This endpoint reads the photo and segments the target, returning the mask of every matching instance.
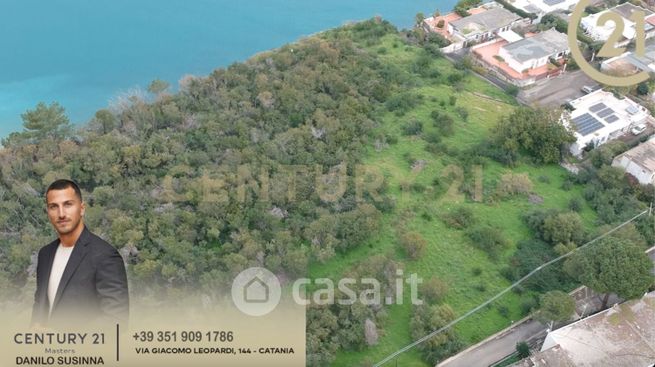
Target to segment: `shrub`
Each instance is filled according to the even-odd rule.
[[[443,281],[436,277],[433,277],[428,280],[420,284],[419,289],[419,294],[427,301],[431,303],[437,303],[442,302],[448,290],[448,285]]]
[[[496,258],[500,253],[508,244],[502,233],[499,229],[485,225],[481,226],[476,226],[468,230],[466,233],[475,246],[487,252],[492,258]]]
[[[500,181],[496,187],[496,194],[501,198],[505,198],[511,196],[523,194],[527,194],[532,191],[533,185],[531,181],[526,173],[514,174],[516,173],[508,173],[501,176]]]
[[[445,213],[442,217],[443,222],[452,228],[459,229],[463,229],[469,227],[475,223],[475,220],[473,212],[470,208],[462,206],[456,208],[449,212]]]
[[[423,131],[423,126],[422,122],[415,119],[413,119],[405,124],[402,128],[402,131],[403,135],[417,135]]]
[[[410,259],[415,260],[421,257],[424,253],[427,246],[427,242],[419,233],[413,232],[407,232],[400,235],[400,243],[403,248]]]
[[[529,345],[525,342],[520,342],[516,344],[516,351],[519,358],[522,359],[526,358],[531,355],[530,354],[530,350]]]
[[[574,197],[570,199],[568,203],[568,207],[571,211],[576,212],[580,212],[582,209],[583,203],[581,199],[577,197]]]

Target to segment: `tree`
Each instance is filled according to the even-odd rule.
[[[653,264],[642,248],[625,239],[610,238],[601,240],[585,249],[574,254],[565,264],[565,269],[571,276],[598,293],[604,293],[603,307],[606,307],[610,293],[616,293],[620,298],[629,299],[640,297],[653,283],[653,277],[651,273]]]
[[[415,23],[417,26],[421,26],[422,22],[424,21],[425,17],[424,13],[420,12],[418,12],[415,16]]]
[[[409,232],[407,233],[403,233],[400,237],[400,241],[401,245],[405,250],[410,259],[415,260],[421,257],[425,251],[427,246],[427,242],[419,233],[413,232]]]
[[[28,110],[21,115],[25,131],[11,133],[4,142],[5,145],[19,144],[24,142],[29,143],[37,143],[46,138],[55,139],[62,139],[68,137],[72,130],[68,117],[65,114],[65,109],[55,101],[48,106],[43,102],[39,102],[33,110]]]
[[[158,96],[165,92],[169,87],[169,83],[163,80],[158,79],[154,79],[149,85],[147,89],[148,91],[149,92]]]
[[[637,87],[637,93],[640,95],[645,95],[649,94],[650,89],[648,83],[644,82],[640,83],[639,83]]]
[[[511,165],[522,152],[526,153],[539,163],[558,163],[566,150],[565,146],[575,141],[574,135],[559,121],[560,115],[559,110],[534,109],[526,107],[522,107],[515,110],[511,115],[501,118],[493,131],[493,140],[508,157]]]
[[[545,323],[553,321],[557,322],[568,320],[575,311],[575,302],[571,296],[564,292],[556,290],[557,291],[551,291],[541,296],[540,301],[540,309],[535,317]]]
[[[584,240],[585,232],[581,217],[576,212],[569,212],[565,213],[561,213],[549,216],[543,221],[543,230],[542,235],[543,239],[554,245],[561,243],[565,244],[570,243],[580,244]]]
[[[410,324],[411,335],[414,340],[421,338],[433,331],[442,328],[455,318],[455,314],[452,308],[447,304],[431,306],[425,304],[413,307],[413,315]],[[423,359],[430,364],[434,365],[444,358],[453,354],[462,347],[462,343],[455,331],[451,328],[430,338],[418,346],[423,355]]]
[[[516,351],[517,353],[519,358],[522,359],[527,358],[530,354],[530,350],[529,345],[525,342],[520,342],[516,344]]]

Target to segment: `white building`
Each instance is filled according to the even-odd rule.
[[[630,127],[645,122],[650,115],[647,109],[626,97],[619,99],[611,93],[600,89],[568,103],[573,111],[564,113],[562,117],[565,124],[573,130],[577,141],[570,146],[571,153],[576,156],[581,156],[585,147],[589,146],[596,147],[622,135],[630,129]]]
[[[631,300],[598,313],[548,333],[540,351],[513,366],[551,367],[556,366],[567,367],[571,366],[582,367],[607,366],[618,367],[628,366],[635,367],[652,367],[655,360],[655,292],[650,292],[640,299]]]
[[[448,23],[448,33],[454,36],[462,38],[467,42],[482,42],[496,37],[499,32],[507,31],[516,25],[522,22],[523,18],[501,7],[494,7],[486,11],[468,16]]]
[[[624,25],[622,38],[616,43],[621,46],[627,44],[630,40],[634,39],[636,34],[635,23],[632,18],[632,14],[636,11],[643,11],[647,19],[655,14],[651,11],[629,3],[624,3],[613,8],[594,14],[582,18],[581,22],[581,26],[590,37],[597,41],[606,41],[614,31],[616,25],[611,20],[601,25],[597,24],[600,16],[608,12],[612,12],[619,15],[623,20]],[[655,27],[646,20],[645,25],[646,38],[652,37],[655,33]]]
[[[536,22],[540,21],[542,16],[557,11],[565,11],[569,10],[577,4],[578,0],[516,0],[510,3],[515,7],[538,16]]]
[[[549,63],[551,58],[558,59],[564,56],[570,52],[568,42],[567,35],[561,33],[553,29],[549,29],[534,36],[510,43],[501,47],[498,55],[516,72],[521,73],[525,70],[538,68]]]
[[[624,168],[629,173],[635,177],[642,184],[655,184],[655,139],[651,139],[621,154],[614,158],[612,165]]]

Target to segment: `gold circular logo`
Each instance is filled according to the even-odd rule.
[[[644,81],[648,80],[649,76],[648,72],[642,71],[634,75],[626,76],[613,76],[605,74],[596,69],[586,61],[581,51],[578,46],[577,39],[577,30],[583,14],[584,9],[589,5],[590,0],[580,0],[571,15],[568,27],[568,40],[572,56],[583,72],[598,82],[608,85],[621,87],[634,85]],[[612,37],[610,37],[610,42],[613,42]]]

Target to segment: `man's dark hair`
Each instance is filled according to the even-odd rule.
[[[52,190],[63,190],[69,188],[73,188],[77,197],[81,201],[83,201],[81,191],[78,185],[74,181],[66,179],[58,179],[49,185],[46,191],[45,195],[47,200],[48,193]]]

